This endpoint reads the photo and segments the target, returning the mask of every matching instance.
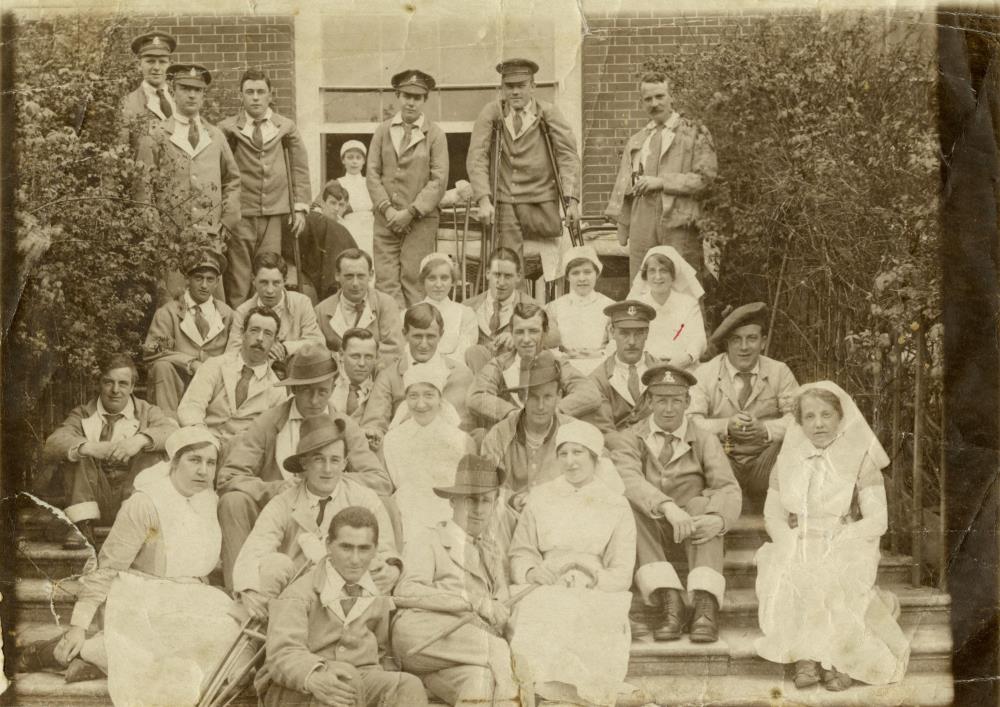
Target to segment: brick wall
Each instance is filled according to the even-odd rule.
[[[210,120],[217,121],[220,117],[235,113],[238,108],[239,79],[246,68],[261,68],[269,74],[275,94],[274,110],[293,119],[295,115],[294,72],[294,25],[292,16],[258,15],[183,15],[139,18],[132,21],[135,35],[152,29],[166,31],[178,39],[178,45],[173,58],[179,63],[198,63],[210,69],[213,79],[205,112]]]

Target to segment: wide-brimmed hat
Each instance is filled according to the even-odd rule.
[[[753,302],[734,308],[721,322],[709,338],[709,342],[716,346],[721,346],[735,329],[748,324],[759,324],[762,328],[763,333],[767,334],[768,318],[768,309],[765,302]]]
[[[218,452],[220,448],[219,440],[205,427],[199,426],[186,426],[175,431],[166,438],[164,445],[168,458],[172,461],[178,452],[188,446],[204,444],[212,444]]]
[[[317,344],[308,344],[299,350],[290,360],[287,370],[287,377],[274,385],[281,386],[306,385],[319,382],[335,377],[338,371],[338,366],[331,352],[324,346]]]
[[[521,359],[520,381],[518,385],[509,387],[512,390],[525,390],[554,381],[561,381],[561,366],[551,351],[543,350],[531,359]]]
[[[504,473],[495,463],[486,458],[476,455],[465,455],[459,461],[456,469],[454,482],[451,486],[433,487],[433,492],[438,496],[443,498],[480,495],[499,489],[503,482]]]
[[[285,470],[294,473],[303,473],[301,462],[303,457],[322,448],[331,443],[344,438],[345,423],[343,419],[330,417],[329,415],[320,415],[318,416],[304,419],[301,423],[299,440],[296,449],[296,453],[286,458],[283,463]]]

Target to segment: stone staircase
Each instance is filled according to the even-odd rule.
[[[758,635],[753,552],[767,539],[760,516],[746,516],[727,533],[726,573],[728,590],[720,618],[720,641],[710,644],[692,644],[686,637],[674,642],[658,643],[639,637],[632,645],[628,682],[638,690],[618,703],[620,707],[635,705],[849,705],[861,707],[884,705],[948,705],[952,704],[950,610],[950,596],[935,589],[909,585],[910,558],[883,554],[878,583],[898,595],[902,611],[900,622],[912,645],[908,674],[902,683],[884,687],[856,686],[842,693],[830,693],[820,686],[798,691],[783,667],[759,659],[752,648]],[[17,584],[15,594],[19,609],[16,636],[19,644],[55,635],[69,620],[78,584],[74,578],[95,560],[91,550],[65,551],[46,529],[60,524],[42,507],[23,507],[18,510]],[[16,674],[13,688],[17,705],[111,705],[104,679],[67,685],[60,675],[46,673]],[[256,705],[255,697],[245,694],[236,705]],[[99,542],[107,533],[101,529]]]

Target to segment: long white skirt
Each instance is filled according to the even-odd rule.
[[[143,577],[123,572],[112,583],[106,606],[104,635],[108,662],[108,689],[115,707],[195,705],[198,701],[203,683],[235,640],[239,632],[239,623],[228,614],[233,601],[220,589],[199,583],[189,583]]]

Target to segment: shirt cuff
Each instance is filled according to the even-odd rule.
[[[322,668],[326,666],[324,662],[317,662],[306,674],[303,679],[303,692],[309,692],[306,688],[306,684],[309,678],[313,673]]]

